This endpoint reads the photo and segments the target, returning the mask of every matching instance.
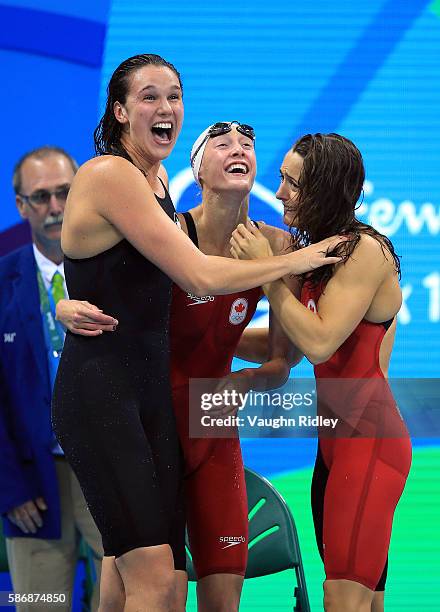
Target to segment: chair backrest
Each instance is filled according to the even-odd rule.
[[[298,582],[303,580],[305,585],[302,563],[297,532],[291,512],[283,498],[267,480],[250,469],[246,468],[245,473],[248,500],[249,534],[249,553],[246,578],[251,578],[270,574],[293,568],[299,576]],[[187,568],[189,580],[197,580],[192,562],[188,539],[188,536],[186,540],[187,560]]]
[[[249,514],[249,553],[246,578],[256,577],[271,574],[302,565],[297,533],[292,515],[285,501],[275,489],[265,478],[246,468],[246,480]]]

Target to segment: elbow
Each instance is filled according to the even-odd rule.
[[[327,361],[326,357],[320,354],[314,352],[305,355],[310,363],[315,366],[319,365],[326,362]]]
[[[304,347],[304,354],[309,361],[314,365],[319,365],[329,360],[334,353],[337,347],[334,348],[331,337],[328,337],[321,332],[318,338],[316,337]]]
[[[295,346],[296,350],[290,361],[290,367],[300,362],[303,356],[307,358],[309,362],[314,365],[318,365],[328,360],[336,350],[331,347],[331,339],[323,338],[322,331],[318,334],[308,335],[308,337],[298,337],[296,333],[292,333],[291,330],[286,330],[287,336]]]
[[[308,360],[314,365],[319,365],[329,360],[334,353],[329,347],[323,344],[317,344],[312,348],[308,351],[303,351]]]
[[[197,297],[203,297],[210,294],[210,290],[209,284],[202,279],[196,278],[191,278],[181,287],[186,291]]]
[[[206,265],[201,265],[190,270],[184,289],[199,297],[207,296],[214,293],[214,283],[211,275]]]
[[[267,379],[268,381],[267,389],[277,389],[283,387],[287,382],[289,378],[291,368],[286,359],[282,358],[283,359],[278,359],[272,364],[275,366],[270,377]]]
[[[282,365],[279,370],[276,383],[278,388],[284,386],[287,382],[289,378],[291,368],[287,361],[285,359]]]
[[[191,292],[194,295],[198,297],[204,297],[210,294],[210,288],[207,283],[202,280],[198,281],[192,280],[191,284],[190,282],[190,287],[186,289]]]

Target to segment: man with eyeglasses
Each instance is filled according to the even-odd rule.
[[[13,180],[17,208],[21,217],[29,222],[33,242],[2,258],[0,263],[0,503],[10,571],[15,593],[65,594],[67,600],[63,608],[69,610],[78,551],[79,535],[83,536],[93,552],[96,572],[99,576],[102,552],[100,535],[87,508],[80,487],[53,434],[50,423],[51,394],[64,339],[64,330],[55,317],[55,304],[67,295],[64,279],[63,256],[61,249],[61,230],[65,204],[72,180],[78,167],[76,161],[62,148],[45,146],[26,153],[15,165]],[[47,608],[48,603],[42,600],[40,605],[23,603],[17,605],[18,612]],[[98,591],[96,587],[92,606],[97,609]]]

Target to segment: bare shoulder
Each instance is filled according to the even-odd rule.
[[[334,276],[342,279],[342,277],[357,279],[362,282],[370,278],[383,279],[390,273],[395,273],[395,263],[392,255],[384,241],[368,234],[362,234],[359,241],[351,255],[346,262],[337,265]]]
[[[394,264],[394,259],[385,241],[379,236],[375,237],[368,234],[362,233],[359,242],[353,252],[352,259],[357,260],[373,261],[379,263],[389,263]]]
[[[82,180],[98,180],[102,179],[111,180],[120,180],[120,177],[126,177],[142,176],[142,173],[131,163],[127,160],[121,157],[112,155],[103,155],[91,159],[84,163],[79,169],[77,173],[77,177]]]
[[[270,242],[272,249],[275,254],[280,254],[289,252],[291,243],[291,238],[290,233],[280,228],[274,226],[263,224],[259,224],[259,229],[266,239]]]
[[[106,209],[114,203],[119,204],[120,202],[129,203],[138,196],[146,198],[151,189],[141,171],[125,158],[109,155],[105,155],[91,159],[80,167],[72,185],[72,197],[82,199],[94,204],[97,210]]]

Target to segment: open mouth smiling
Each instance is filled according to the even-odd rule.
[[[235,162],[226,167],[226,172],[228,173],[245,175],[249,173],[249,169],[247,165],[247,164],[240,162]]]
[[[171,122],[158,122],[153,125],[151,129],[153,135],[157,137],[157,140],[161,142],[166,144],[171,142],[172,131],[173,127]]]

